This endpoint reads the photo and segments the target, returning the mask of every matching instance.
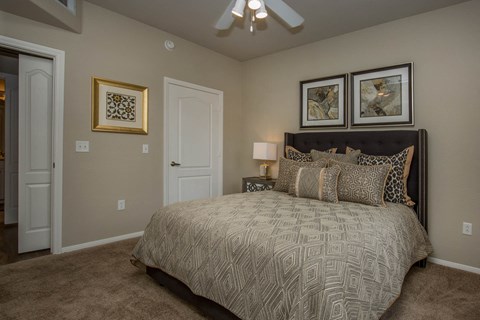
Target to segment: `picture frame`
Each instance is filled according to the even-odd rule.
[[[351,127],[370,126],[414,126],[413,95],[413,63],[406,63],[398,65],[356,72],[351,73]]]
[[[92,77],[92,131],[119,133],[139,134],[148,135],[148,87],[121,82],[94,77]]]
[[[336,128],[347,128],[347,86],[348,74],[340,74],[316,79],[300,81],[300,115],[300,129]]]

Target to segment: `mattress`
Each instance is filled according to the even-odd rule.
[[[426,258],[432,249],[426,233],[412,209],[400,204],[387,203],[387,207],[374,207],[350,202],[328,203],[312,199],[293,197],[285,193],[272,191],[228,195],[212,199],[183,202],[165,207],[154,214],[144,233],[132,253],[133,262],[160,269],[184,283],[195,293],[218,303],[242,319],[378,319],[400,294],[404,276],[416,261]]]

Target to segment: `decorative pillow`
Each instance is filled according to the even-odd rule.
[[[396,154],[391,156],[377,156],[362,154],[359,155],[358,160],[358,165],[374,165],[389,164],[393,167],[387,178],[384,197],[386,201],[397,203],[401,203],[412,207],[415,204],[407,194],[407,182],[414,151],[414,147],[413,145]]]
[[[289,159],[301,162],[311,162],[313,161],[310,153],[305,153],[301,152],[294,148],[290,146],[286,146],[285,148],[286,158]],[[337,149],[336,148],[332,148],[325,151],[327,153],[335,153]]]
[[[290,180],[287,192],[291,195],[295,195],[295,190],[296,178],[299,171],[303,167],[303,163],[297,163],[291,167]],[[317,165],[313,166],[309,166],[305,168],[326,168],[328,165],[328,161],[323,159],[316,162],[311,162],[313,163],[317,163]]]
[[[301,152],[294,148],[290,146],[286,146],[285,149],[286,158],[289,159],[301,162],[312,162],[312,158],[310,154],[311,153],[305,153]]]
[[[346,146],[346,154],[349,154],[353,152],[357,151],[357,150],[348,146]],[[360,150],[359,150],[360,152],[362,151]]]
[[[311,198],[329,202],[338,203],[337,184],[339,175],[341,170],[339,166],[335,165],[328,168],[299,168],[295,178],[294,189],[294,194],[296,197]]]
[[[360,203],[375,206],[385,206],[384,199],[384,191],[387,177],[391,168],[391,164],[368,166],[364,166],[346,163],[333,160],[329,160],[329,166],[338,165],[341,169],[341,170],[338,180],[338,199],[341,201],[346,201]]]
[[[279,165],[279,169],[278,176],[277,180],[273,189],[275,191],[288,192],[290,183],[292,176],[292,172],[295,168],[293,167],[309,167],[307,168],[316,167],[327,167],[327,161],[323,160],[324,161],[306,162],[299,162],[281,157],[280,156]]]
[[[349,163],[353,164],[357,164],[357,159],[360,154],[360,150],[356,150],[347,154],[332,154],[315,150],[311,150],[311,154],[312,158],[313,161],[317,161],[321,159],[325,159],[328,160],[332,159],[337,161]]]

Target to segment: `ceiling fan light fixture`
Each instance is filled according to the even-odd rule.
[[[259,19],[263,19],[267,17],[268,15],[267,11],[265,7],[265,4],[263,0],[261,0],[261,6],[255,13],[256,18]]]
[[[235,6],[234,6],[232,10],[232,14],[233,14],[241,18],[243,18],[245,8],[246,0],[236,0]]]
[[[248,7],[252,10],[257,10],[261,7],[261,3],[260,0],[249,0],[248,3]]]
[[[277,19],[278,18],[282,20],[288,28],[296,28],[304,23],[304,18],[282,0],[230,0],[228,5],[215,25],[215,29],[223,31],[224,30],[229,30],[236,20],[236,15],[242,19],[247,15],[250,21],[251,27],[252,30],[256,19],[265,19],[272,11]],[[246,9],[249,12],[245,13]],[[268,7],[268,12],[266,8],[266,7]]]

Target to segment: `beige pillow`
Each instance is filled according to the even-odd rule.
[[[291,146],[286,146],[285,149],[286,158],[289,159],[301,162],[311,162],[313,161],[310,153],[304,153],[299,151],[293,147]],[[335,153],[337,149],[336,148],[332,148],[325,151],[327,153]]]
[[[332,159],[338,161],[354,164],[357,164],[357,159],[360,153],[360,150],[358,150],[351,152],[347,154],[332,154],[315,150],[311,150],[311,152],[310,153],[313,161],[317,161],[321,159],[325,159],[328,160]]]
[[[280,157],[279,164],[279,171],[277,180],[273,189],[275,191],[288,192],[292,176],[292,171],[298,167],[327,167],[327,161],[323,160],[322,161],[308,162],[300,162]]]
[[[385,206],[384,199],[384,193],[387,176],[391,168],[390,164],[370,166],[362,166],[333,160],[329,160],[329,166],[338,165],[341,169],[341,170],[338,180],[338,199],[341,201],[346,201],[360,203],[375,206]]]
[[[328,168],[299,168],[296,176],[294,182],[293,192],[296,197],[311,198],[334,203],[338,203],[337,184],[339,175],[341,170],[339,166],[335,165]]]
[[[349,153],[357,151],[357,149],[352,148],[348,146],[346,146],[346,154],[350,154]]]

